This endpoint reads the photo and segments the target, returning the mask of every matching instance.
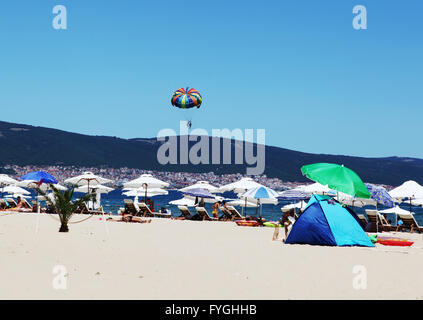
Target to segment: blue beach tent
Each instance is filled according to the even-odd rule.
[[[294,224],[290,233],[285,243],[290,244],[303,244],[333,246],[358,246],[375,247],[359,223],[359,219],[354,212],[345,208],[328,196],[313,195],[310,200],[306,208],[299,218]]]

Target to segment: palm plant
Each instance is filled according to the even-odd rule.
[[[68,223],[73,214],[84,202],[92,200],[95,198],[95,194],[88,194],[79,199],[75,201],[72,201],[74,193],[74,188],[68,189],[62,192],[52,185],[50,185],[54,198],[54,200],[49,197],[47,193],[38,188],[37,191],[40,194],[45,198],[48,204],[53,210],[54,212],[58,214],[61,222],[61,226],[58,232],[69,232]]]

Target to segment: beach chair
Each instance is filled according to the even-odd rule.
[[[241,220],[245,218],[240,214],[236,208],[232,206],[228,206],[228,210],[231,214],[233,216],[234,220],[239,220],[237,219]]]
[[[368,222],[368,221],[365,216],[366,215],[360,214],[357,215],[363,227],[363,229],[365,228]]]
[[[423,232],[423,227],[419,225],[412,214],[399,214],[398,216],[403,222],[403,226],[402,224],[401,229],[409,229],[412,234],[415,230],[416,231],[420,233]]]
[[[134,203],[133,200],[129,199],[124,199],[124,205],[125,203],[124,211],[126,214],[137,215],[138,215],[140,210],[136,208]]]
[[[209,214],[205,208],[203,207],[197,207],[195,208],[198,213],[202,218],[203,220],[210,221],[217,221],[218,219],[211,216]]]
[[[87,205],[84,203],[83,203],[75,210],[74,214],[88,214],[89,212]]]
[[[142,212],[144,217],[154,217],[165,218],[169,218],[171,217],[171,213],[152,212],[146,203],[142,202],[137,205],[140,207],[140,211]]]
[[[219,219],[219,220],[224,221],[233,221],[235,219],[234,217],[228,209],[223,206],[219,208],[222,213],[222,215]]]
[[[5,198],[6,203],[8,204],[8,208],[13,208],[17,206],[17,204],[15,200],[10,198]]]
[[[371,223],[371,228],[366,228],[366,231],[371,232],[377,232],[381,231],[381,232],[385,231],[386,232],[395,231],[396,227],[389,224],[381,214],[376,210],[372,210],[366,209],[365,211],[370,223]]]
[[[4,199],[0,199],[0,209],[4,210],[8,208],[8,205]]]
[[[188,218],[192,217],[192,215],[188,208],[189,207],[183,206],[178,206],[178,208],[183,216],[186,218]]]

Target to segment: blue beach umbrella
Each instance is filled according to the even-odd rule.
[[[376,203],[390,208],[394,207],[394,202],[393,198],[392,198],[384,187],[378,186],[371,184],[367,183],[365,184],[371,195],[371,199],[372,199],[377,202]]]
[[[58,182],[53,176],[45,172],[41,171],[37,171],[35,172],[31,172],[21,177],[20,180],[29,180],[37,182],[39,184],[45,183],[46,184],[57,184]]]

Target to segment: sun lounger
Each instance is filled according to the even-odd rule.
[[[235,219],[229,210],[223,206],[219,208],[222,213],[222,215],[219,219],[219,220],[226,221],[233,221]]]
[[[365,216],[366,215],[360,214],[357,215],[362,224],[363,228],[365,228],[368,222],[368,221]]]
[[[371,232],[376,232],[383,231],[388,232],[397,230],[396,229],[396,227],[389,224],[381,214],[376,210],[372,210],[366,209],[365,211],[370,223],[372,224],[371,226],[373,227],[369,228],[366,228],[366,231]]]
[[[211,216],[209,214],[205,208],[203,207],[197,207],[195,208],[198,213],[203,219],[203,220],[212,221],[217,221],[218,219]]]
[[[133,201],[134,200],[128,199],[124,199],[124,205],[125,203],[124,211],[126,214],[137,215],[139,214],[139,209],[137,210]]]
[[[178,206],[178,208],[183,216],[186,218],[188,218],[192,217],[192,215],[188,208],[189,207],[183,206]]]
[[[415,230],[416,231],[420,233],[423,232],[423,227],[418,224],[413,215],[405,215],[399,214],[398,217],[403,221],[403,225],[399,228],[402,229],[409,229],[412,234]]]
[[[142,202],[137,205],[140,207],[140,211],[142,212],[144,217],[153,217],[166,218],[170,218],[171,216],[171,214],[170,213],[152,212],[149,207],[144,203]]]
[[[245,218],[240,214],[236,208],[232,206],[229,206],[227,207],[229,212],[230,212],[234,219],[238,220],[239,219],[241,220]]]
[[[14,199],[9,198],[5,198],[6,203],[8,204],[8,208],[13,208],[17,206],[17,204]]]

